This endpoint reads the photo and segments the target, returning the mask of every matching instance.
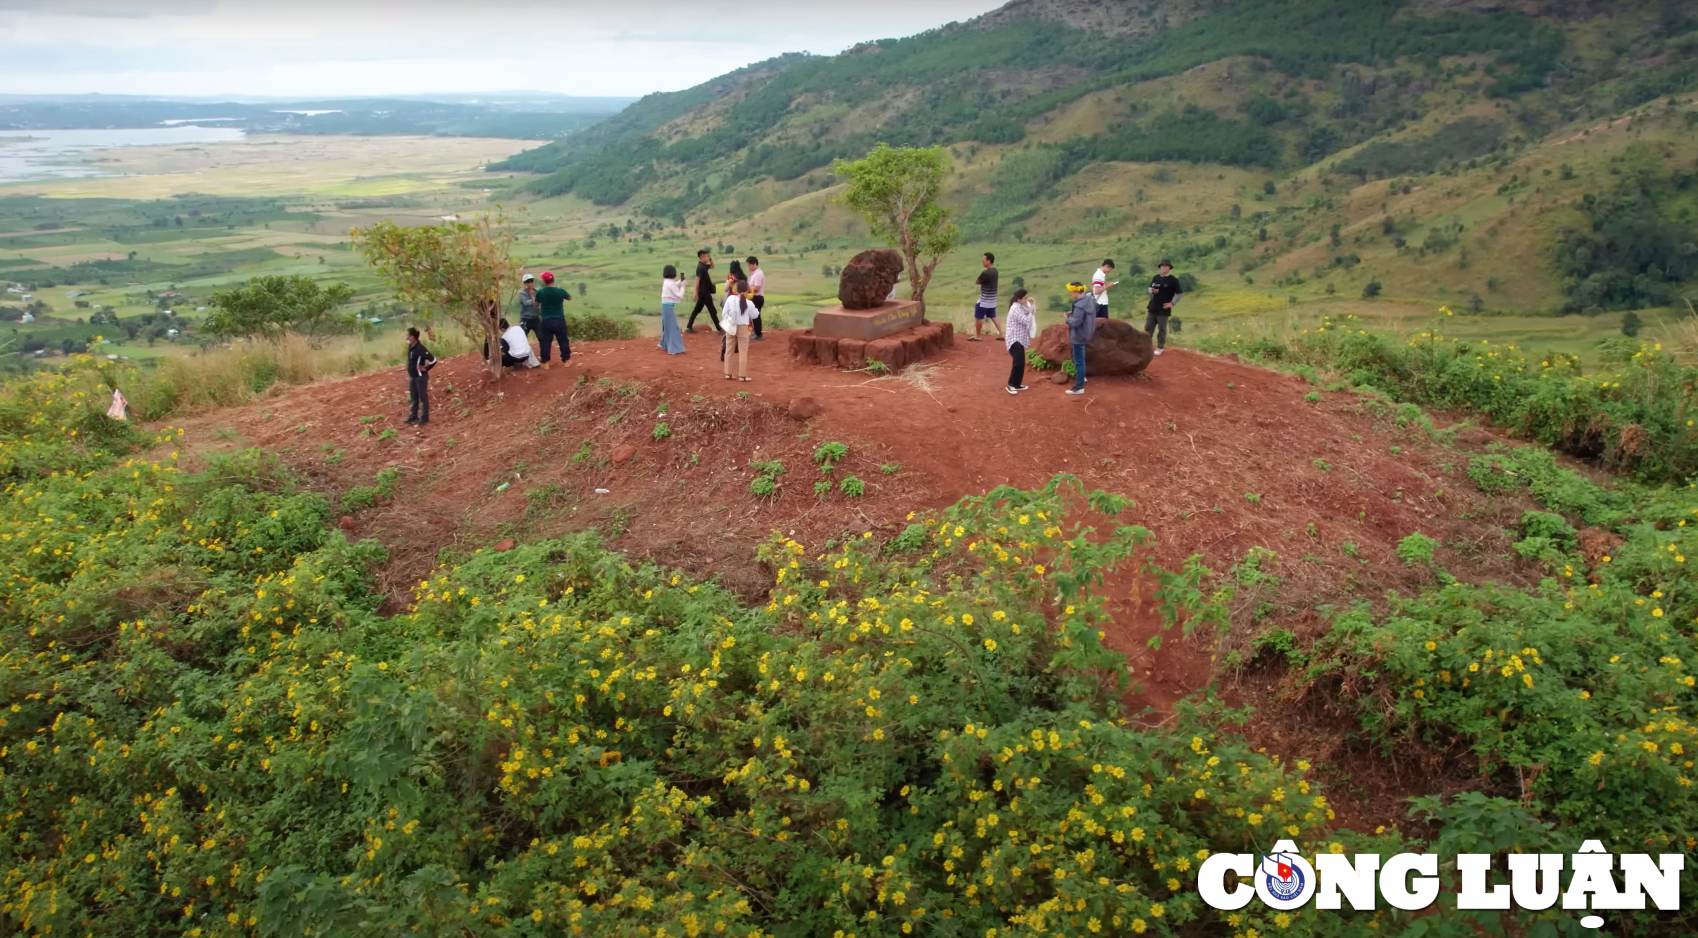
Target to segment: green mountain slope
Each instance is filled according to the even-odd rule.
[[[1428,254],[1443,253],[1478,221],[1523,229],[1540,247],[1530,269],[1517,258],[1514,288],[1489,290],[1506,309],[1624,309],[1672,302],[1680,283],[1698,275],[1689,190],[1694,148],[1681,116],[1698,84],[1698,1],[1676,0],[1600,4],[1451,0],[1263,0],[1148,3],[1101,0],[1019,0],[985,17],[906,38],[864,43],[836,57],[785,56],[683,92],[652,96],[591,130],[525,153],[495,167],[541,174],[526,185],[536,195],[573,195],[669,226],[747,215],[832,184],[823,170],[835,157],[857,157],[875,143],[951,146],[960,171],[951,198],[974,241],[1128,240],[1182,251],[1205,270],[1222,271],[1298,289],[1330,270],[1354,271],[1383,245],[1386,284],[1399,286]],[[1659,100],[1675,122],[1651,134],[1671,147],[1660,164],[1624,180],[1611,152],[1587,191],[1563,198],[1572,167],[1502,218],[1394,217],[1382,194],[1428,188],[1422,178],[1443,173],[1451,199],[1433,212],[1451,211],[1481,192],[1509,207],[1528,176],[1498,172],[1545,146]],[[1241,170],[1230,187],[1194,184],[1188,200],[1157,215],[1137,167],[1150,163],[1211,165]],[[1203,239],[1172,246],[1180,225]]]

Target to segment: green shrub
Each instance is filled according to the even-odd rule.
[[[837,442],[828,442],[817,448],[813,456],[814,460],[823,472],[828,473],[832,471],[837,463],[847,455],[848,449],[847,445]]]
[[[852,474],[843,478],[839,484],[839,488],[842,493],[853,498],[861,497],[865,492],[865,482]]]
[[[1498,426],[1563,452],[1633,474],[1646,481],[1683,483],[1698,474],[1698,433],[1688,421],[1698,421],[1693,395],[1683,390],[1698,385],[1698,367],[1685,364],[1653,342],[1630,345],[1618,361],[1595,374],[1585,374],[1571,355],[1530,356],[1516,346],[1457,341],[1430,330],[1402,343],[1359,329],[1349,317],[1343,322],[1328,320],[1281,343],[1270,338],[1205,341],[1207,351],[1232,352],[1268,363],[1303,363],[1328,367],[1371,384],[1395,400],[1448,410],[1481,414]]]
[[[1416,532],[1402,538],[1396,548],[1396,553],[1406,565],[1431,565],[1434,561],[1434,552],[1439,545],[1439,541]]]
[[[636,322],[625,316],[612,316],[595,313],[574,313],[566,316],[568,334],[571,340],[579,342],[628,339],[637,338],[641,333],[641,328]]]
[[[11,707],[0,727],[0,798],[15,836],[0,841],[4,917],[18,933],[123,935],[388,934],[721,933],[745,935],[892,934],[944,920],[978,936],[1042,905],[1131,933],[1182,921],[1226,927],[1184,884],[1212,850],[1252,850],[1274,832],[1322,846],[1331,811],[1303,773],[1214,728],[1211,712],[1184,710],[1160,729],[1122,721],[1123,659],[1098,641],[1110,611],[1090,589],[1106,572],[1148,561],[1148,533],[1132,527],[1097,536],[1074,520],[1075,504],[1113,513],[1124,502],[1059,481],[1035,493],[1006,488],[921,517],[895,547],[856,537],[824,555],[777,537],[759,552],[776,577],[770,600],[749,608],[728,591],[603,550],[593,534],[468,555],[419,583],[402,614],[382,617],[370,570],[382,548],[345,542],[322,496],[296,492],[268,457],[246,452],[190,476],[170,462],[118,462],[34,479],[27,497],[8,493],[0,525],[9,538],[0,585],[0,684]],[[1176,622],[1199,614],[1195,576],[1162,574],[1152,599]],[[1235,922],[1273,929],[1273,916],[1255,912]]]

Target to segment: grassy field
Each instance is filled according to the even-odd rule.
[[[534,201],[511,198],[512,176],[484,172],[483,165],[522,146],[510,140],[269,137],[223,144],[114,150],[90,156],[127,175],[0,187],[0,277],[23,284],[52,308],[37,325],[0,325],[0,338],[87,338],[115,330],[77,324],[102,306],[126,321],[160,310],[163,292],[188,333],[211,294],[260,274],[296,274],[353,285],[357,303],[386,319],[364,341],[396,342],[397,309],[381,283],[349,248],[348,229],[385,218],[413,224],[503,207],[520,234],[516,253],[530,271],[552,270],[574,294],[577,311],[631,316],[649,333],[658,332],[659,273],[669,262],[688,274],[699,246],[713,250],[721,277],[734,257],[761,256],[774,320],[806,326],[813,310],[835,302],[836,269],[871,243],[862,222],[832,201],[836,191],[825,174],[756,185],[727,198],[718,223],[671,228],[622,208],[599,208],[573,196]],[[928,296],[931,317],[969,325],[983,250],[997,254],[1004,301],[1021,284],[1037,296],[1042,322],[1058,321],[1066,281],[1087,278],[1105,256],[1116,258],[1121,286],[1110,298],[1116,315],[1141,320],[1143,282],[1165,256],[1202,283],[1180,312],[1188,336],[1271,327],[1300,329],[1327,316],[1355,315],[1368,327],[1409,334],[1431,328],[1442,304],[1458,312],[1444,323],[1445,334],[1586,354],[1621,328],[1621,314],[1558,317],[1526,314],[1554,303],[1536,253],[1567,202],[1626,161],[1679,161],[1692,144],[1675,138],[1676,124],[1646,119],[1546,140],[1509,166],[1393,195],[1384,181],[1350,188],[1304,173],[1264,190],[1275,177],[1263,171],[1175,164],[1098,164],[1048,191],[1015,240],[969,242],[938,266]],[[1462,223],[1461,252],[1397,251],[1381,233],[1381,215]],[[1008,155],[1006,148],[956,148],[958,184],[949,201],[962,217]],[[137,359],[169,355],[193,337],[103,348]],[[1344,269],[1321,265],[1335,251],[1322,236],[1333,225],[1360,263]],[[1496,178],[1538,179],[1521,198],[1496,195]],[[1642,314],[1650,330],[1677,324],[1676,310]],[[1385,284],[1382,299],[1359,299],[1371,279]],[[1413,244],[1425,227],[1417,221],[1402,233]],[[13,294],[0,307],[24,306]]]

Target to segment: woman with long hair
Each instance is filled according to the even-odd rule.
[[[738,380],[745,382],[750,380],[747,373],[747,364],[753,315],[755,311],[747,281],[739,281],[734,283],[721,311],[721,323],[725,333],[726,348],[723,360],[725,378],[730,381],[733,377],[731,364],[734,355],[738,360]]]
[[[684,284],[675,266],[668,263],[663,269],[663,282],[661,295],[662,315],[662,330],[658,347],[668,354],[682,354],[685,350],[676,316],[676,306],[683,301],[685,291]]]

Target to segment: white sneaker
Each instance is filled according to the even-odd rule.
[[[1154,355],[1159,356],[1163,354],[1163,348],[1158,348],[1154,350]]]
[[[1085,393],[1083,388],[1070,388],[1065,393],[1069,395],[1081,395]]]
[[[1019,389],[1013,386],[1009,386],[1005,388],[1009,394],[1013,395],[1017,394]]]

